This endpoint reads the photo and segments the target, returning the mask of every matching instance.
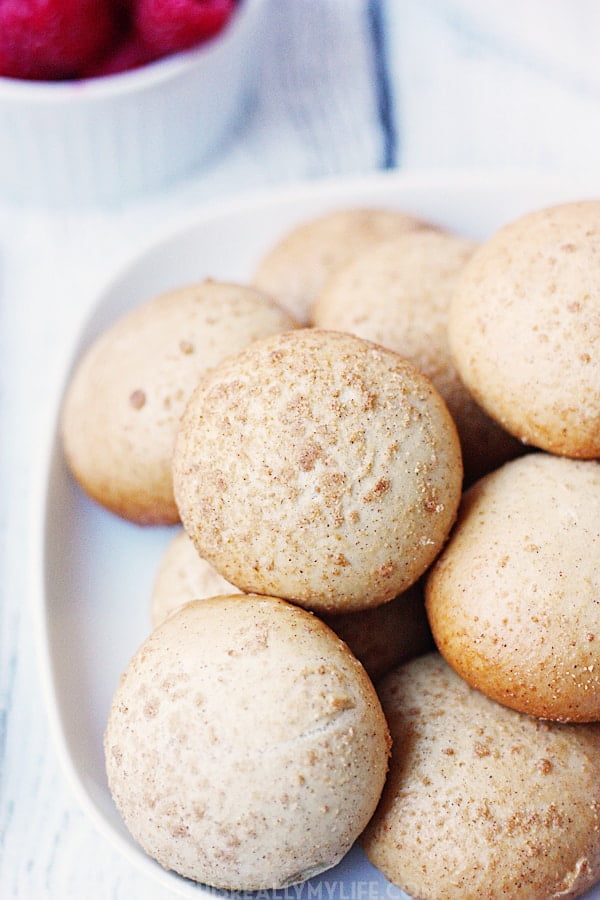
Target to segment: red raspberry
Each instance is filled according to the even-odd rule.
[[[134,0],[134,26],[151,53],[157,56],[161,56],[185,50],[215,35],[225,24],[233,12],[236,5],[236,0]]]
[[[89,67],[82,70],[81,77],[88,78],[116,74],[138,68],[154,60],[155,56],[149,53],[148,49],[136,33],[127,33],[106,55]]]
[[[117,32],[117,21],[110,0],[0,0],[0,75],[14,78],[46,80],[76,77],[82,68],[90,65],[108,50]]]

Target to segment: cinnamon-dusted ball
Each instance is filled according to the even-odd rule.
[[[274,297],[302,324],[312,323],[312,303],[331,275],[349,262],[364,250],[391,236],[413,230],[433,227],[420,219],[399,210],[361,207],[337,209],[300,223],[287,232],[267,251],[259,262],[253,276],[253,284]]]
[[[466,479],[469,483],[511,458],[523,454],[523,445],[488,416],[474,400],[461,381],[450,353],[447,332],[448,310],[457,279],[478,246],[473,240],[441,230],[420,229],[391,238],[366,250],[332,276],[318,296],[313,307],[313,322],[318,327],[346,331],[388,347],[411,361],[430,378],[444,399],[455,421],[461,442]]]
[[[66,458],[77,481],[92,498],[116,514],[141,524],[166,524],[178,521],[178,513],[172,493],[171,457],[175,432],[186,402],[201,375],[226,356],[267,335],[294,327],[294,321],[266,295],[244,285],[207,281],[165,293],[146,302],[126,314],[99,336],[80,360],[66,392],[62,417],[62,434]]]
[[[600,454],[600,200],[587,200],[537,210],[500,229],[480,247],[463,270],[449,310],[449,342],[460,375],[469,390],[488,413],[522,441],[553,453],[578,458],[599,458]]]
[[[475,690],[451,670],[438,654],[431,654],[412,661],[390,673],[378,687],[393,742],[389,774],[379,807],[360,841],[369,859],[388,879],[413,897],[450,900],[522,898],[530,900],[581,896],[600,879],[600,725],[564,725],[543,722],[504,707]]]
[[[187,406],[177,436],[173,461],[175,495],[183,524],[199,552],[229,581],[245,591],[271,594],[295,601],[318,612],[346,612],[378,605],[401,594],[423,574],[443,545],[456,515],[462,480],[460,448],[453,420],[440,396],[427,378],[395,353],[350,335],[302,328],[260,341],[218,366],[202,380]]]
[[[533,715],[560,721],[600,721],[600,463],[534,453],[511,462],[477,482],[466,493],[449,543],[426,577],[426,607],[437,646],[454,669],[472,685],[503,704]]]
[[[236,595],[190,602],[155,629],[131,660],[114,695],[104,741],[109,788],[132,837],[162,865],[186,877],[219,888],[247,891],[283,887],[299,882],[336,864],[346,854],[373,814],[385,780],[389,749],[388,728],[372,683],[347,646],[314,615],[276,598]]]

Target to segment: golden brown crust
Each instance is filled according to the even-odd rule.
[[[228,360],[203,379],[187,406],[177,437],[173,462],[175,493],[183,524],[198,550],[226,579],[244,590],[284,597],[319,612],[346,612],[381,604],[400,594],[419,578],[442,547],[453,522],[460,497],[462,469],[456,428],[440,396],[427,379],[395,353],[353,336],[302,328],[263,340]]]
[[[392,736],[393,746],[389,775],[379,806],[361,841],[369,859],[388,879],[414,897],[442,900],[496,900],[520,897],[535,900],[580,896],[600,878],[600,725],[564,725],[545,723],[501,706],[470,687],[452,671],[438,654],[430,654],[406,664],[387,676],[378,688]]]
[[[600,200],[589,200],[537,210],[500,229],[480,247],[464,269],[451,304],[449,319],[450,346],[462,380],[487,412],[522,441],[553,453],[578,458],[600,457],[600,305],[600,280],[598,274],[598,257],[600,253]]]
[[[426,605],[436,644],[453,668],[471,684],[505,705],[537,716],[562,721],[600,721],[600,585],[598,581],[598,561],[600,557],[600,464],[537,453],[513,461],[483,479],[466,492],[450,542],[426,578]]]

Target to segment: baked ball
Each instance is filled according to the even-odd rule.
[[[94,342],[77,366],[67,390],[62,415],[62,438],[67,461],[79,485],[96,501],[121,517],[143,524],[167,524],[179,521],[172,488],[171,457],[175,432],[184,406],[201,375],[223,358],[259,338],[296,326],[292,318],[265,295],[247,286],[209,281],[172,291],[148,301],[121,317]]]
[[[188,878],[220,888],[246,891],[282,887],[301,881],[336,864],[350,848],[373,813],[385,780],[389,749],[388,729],[375,691],[365,671],[341,640],[315,616],[286,602],[267,597],[235,595],[191,602],[165,620],[147,639],[127,666],[113,699],[105,735],[105,758],[110,789],[127,828],[147,853],[164,866]]]
[[[433,641],[425,611],[422,587],[420,581],[398,597],[382,605],[357,612],[323,617],[325,622],[345,641],[374,681],[400,663],[433,648]],[[159,562],[151,594],[150,613],[152,627],[156,627],[168,616],[185,603],[193,600],[239,592],[228,582],[205,560],[201,558],[185,529],[177,531],[167,546]]]
[[[314,299],[332,273],[349,262],[363,250],[393,235],[430,226],[426,222],[400,211],[381,208],[350,208],[329,212],[295,226],[270,248],[259,262],[251,282],[257,287],[273,296],[303,325],[311,322],[311,308]]]
[[[477,482],[466,493],[449,543],[426,577],[426,606],[436,644],[450,665],[472,685],[503,704],[533,715],[560,721],[600,721],[600,463],[536,453],[511,462]]]
[[[346,331],[381,344],[408,358],[431,379],[446,402],[456,424],[461,442],[466,481],[470,482],[523,452],[523,445],[490,418],[473,399],[460,380],[449,350],[447,330],[448,309],[458,276],[477,247],[476,243],[464,237],[443,231],[430,229],[410,232],[388,240],[362,252],[357,258],[332,276],[318,296],[313,307],[313,322],[317,327]]]
[[[522,441],[553,453],[578,458],[597,458],[600,452],[600,200],[570,203],[535,211],[500,229],[474,255],[463,271],[452,301],[449,316],[449,342],[460,376],[477,401],[500,423]]]
[[[462,483],[460,448],[455,426],[441,397],[426,377],[395,353],[351,335],[302,328],[259,341],[207,374],[190,399],[178,431],[173,459],[174,487],[182,522],[197,549],[228,581],[245,591],[276,595],[322,613],[355,611],[389,601],[416,582],[443,546],[456,514]]]
[[[389,774],[379,807],[360,841],[369,859],[393,883],[412,896],[432,900],[470,900],[510,898],[533,900],[580,896],[600,878],[600,725],[552,725],[505,708],[472,689],[435,653],[411,661],[388,675],[378,688],[393,740]]]
[[[162,621],[187,602],[222,595],[240,593],[239,589],[224,579],[210,563],[200,557],[196,548],[183,528],[182,528],[177,530],[167,545],[158,563],[150,598],[150,616],[152,628],[157,627]]]

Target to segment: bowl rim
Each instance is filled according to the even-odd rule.
[[[34,102],[51,104],[76,99],[88,100],[132,93],[175,79],[196,66],[205,64],[236,38],[238,32],[243,31],[248,20],[256,14],[269,0],[238,0],[238,7],[220,32],[213,37],[189,49],[168,55],[133,69],[122,72],[92,77],[57,81],[47,80],[20,79],[0,75],[0,102],[10,102],[21,103],[28,100]]]

